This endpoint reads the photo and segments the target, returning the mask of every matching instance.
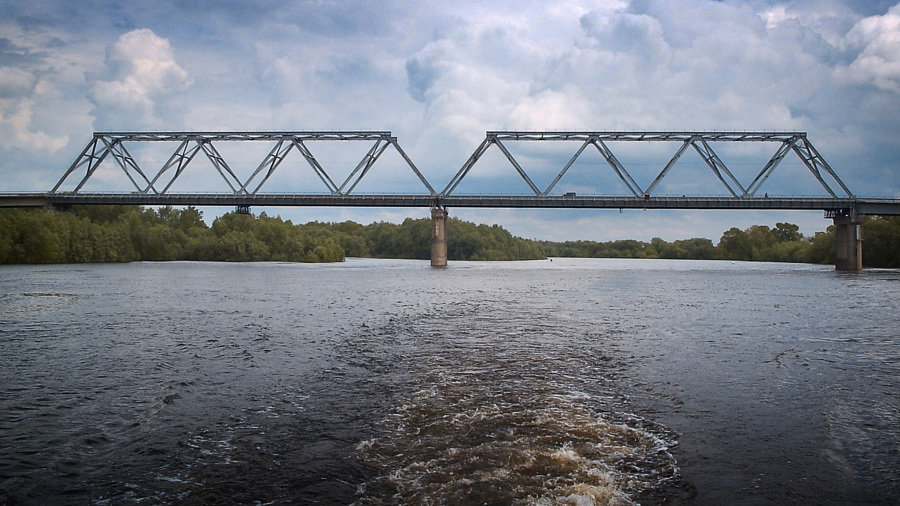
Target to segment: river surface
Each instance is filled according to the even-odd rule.
[[[730,262],[582,259],[506,263],[456,262],[442,270],[420,261],[350,259],[342,264],[153,263],[0,267],[0,504],[690,504],[898,504],[900,491],[900,270],[877,270],[841,275],[828,266]]]

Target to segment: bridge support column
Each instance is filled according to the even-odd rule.
[[[447,267],[447,261],[446,226],[447,210],[437,207],[431,209],[432,223],[432,233],[431,264],[432,267]]]
[[[862,243],[863,239],[862,220],[855,212],[848,216],[835,216],[833,219],[835,227],[835,244],[836,248],[835,257],[835,266],[837,271],[854,272],[862,271]]]

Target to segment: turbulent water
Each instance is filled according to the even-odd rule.
[[[454,262],[446,269],[431,269],[425,261],[354,260],[328,265],[279,264],[151,263],[116,265],[0,267],[0,504],[263,503],[392,504],[894,504],[900,494],[900,271],[884,270],[845,275],[825,266],[690,261],[566,260],[507,263]]]

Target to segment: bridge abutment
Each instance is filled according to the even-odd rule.
[[[862,270],[862,245],[863,239],[862,218],[855,213],[847,216],[835,216],[833,219],[835,227],[835,267],[837,271],[852,272],[857,272]]]
[[[443,208],[437,207],[431,209],[432,224],[431,267],[447,267],[447,262],[446,224],[446,219],[449,213]]]

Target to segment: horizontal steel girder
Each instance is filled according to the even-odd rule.
[[[800,137],[806,137],[806,132],[750,132],[678,131],[561,131],[536,132],[515,131],[487,131],[485,136],[503,140],[528,141],[564,140],[579,141],[585,141],[593,138],[604,141],[632,141],[639,142],[662,141],[686,141],[695,138],[700,138],[709,141],[753,142],[774,141],[784,141]]]
[[[519,208],[579,208],[612,209],[625,208],[648,209],[795,209],[821,210],[853,207],[857,199],[809,198],[755,198],[735,199],[731,197],[655,197],[647,199],[624,196],[528,196],[465,195],[442,197],[419,195],[360,194],[356,195],[298,194],[267,194],[245,195],[219,194],[154,194],[57,193],[48,195],[52,204],[103,204],[174,205],[325,206],[401,207],[427,207],[431,206],[450,207]]]
[[[251,141],[287,139],[294,138],[300,140],[362,140],[395,139],[389,131],[276,131],[242,132],[238,131],[206,132],[201,131],[191,132],[164,132],[95,132],[93,136],[126,141],[177,141],[202,139],[212,141]]]
[[[775,197],[761,198],[703,197],[664,197],[638,198],[626,196],[527,196],[466,195],[443,197],[428,195],[393,195],[261,194],[251,195],[174,193],[170,194],[111,193],[0,193],[0,207],[40,207],[78,205],[114,205],[233,206],[324,207],[336,206],[347,207],[539,208],[602,209],[677,209],[688,210],[713,209],[798,210],[848,210],[860,215],[900,215],[900,199]]]

